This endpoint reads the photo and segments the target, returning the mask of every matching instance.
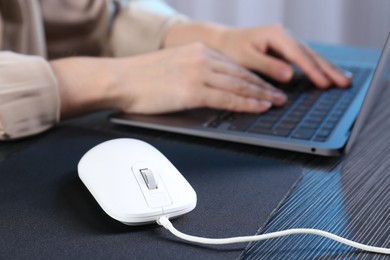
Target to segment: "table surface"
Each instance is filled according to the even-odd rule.
[[[341,157],[329,158],[265,148],[251,149],[246,149],[247,145],[201,139],[205,144],[227,150],[238,151],[243,154],[248,154],[298,165],[304,169],[303,178],[292,193],[274,213],[267,224],[257,232],[262,233],[301,227],[322,229],[359,242],[377,246],[390,247],[390,171],[390,141],[390,108],[387,101],[390,97],[390,92],[387,88],[383,93],[378,103],[350,153]],[[328,239],[309,235],[297,235],[272,240],[250,243],[242,253],[240,258],[247,259],[310,259],[314,258],[329,259],[341,258],[372,259],[385,259],[385,256],[361,252]],[[376,62],[379,54],[377,50],[372,50],[344,47],[332,47],[314,43],[314,48],[331,60],[351,61],[358,60],[370,63]],[[101,115],[86,117],[63,123],[76,125],[100,130],[119,133],[128,131],[127,127],[110,125]],[[148,130],[141,130],[138,134],[155,135],[176,142],[195,143],[199,142],[199,138],[191,137]],[[29,145],[29,139],[18,142],[5,143],[0,146],[0,160],[5,160],[11,154]]]
[[[390,194],[390,130],[390,110],[387,101],[390,97],[390,92],[387,88],[382,95],[363,130],[350,153],[340,158],[325,158],[294,154],[277,151],[263,151],[271,158],[284,158],[284,161],[298,164],[304,166],[304,175],[302,180],[285,203],[280,207],[266,226],[258,233],[263,233],[293,228],[315,228],[331,232],[349,239],[375,246],[390,247],[390,208],[389,204]],[[387,259],[388,256],[364,253],[325,238],[308,235],[299,235],[250,244],[242,256],[245,259],[333,259],[337,258],[348,259]],[[318,51],[333,60],[363,60],[368,63],[375,62],[379,54],[374,51],[349,48],[329,48],[322,46],[316,46]]]

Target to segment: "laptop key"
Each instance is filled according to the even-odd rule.
[[[314,141],[323,142],[324,142],[328,139],[325,137],[320,137],[316,136],[314,139]]]
[[[289,129],[291,130],[295,128],[296,126],[296,124],[294,123],[290,123],[282,121],[279,125],[278,123],[278,127],[284,128],[285,129]]]
[[[230,128],[229,126],[229,130],[236,131],[246,131],[257,119],[257,117],[253,115],[247,115],[241,114],[237,119],[232,122]]]
[[[304,121],[302,125],[301,126],[302,128],[311,129],[317,129],[319,127],[319,123],[316,123]]]
[[[279,120],[280,116],[269,114],[271,115],[265,114],[267,115],[260,116],[259,119],[263,122],[269,122],[274,123]]]
[[[330,131],[334,129],[336,125],[336,123],[328,122],[326,122],[322,127],[321,129],[328,130]]]
[[[279,128],[273,129],[269,129],[258,127],[253,127],[247,132],[254,133],[268,135],[284,137],[290,136],[289,135],[291,131],[292,130],[284,129],[277,129]]]
[[[328,118],[327,121],[327,123],[337,124],[340,119],[341,115],[339,116],[331,114]]]
[[[329,130],[322,129],[317,133],[316,137],[322,137],[326,138],[330,136],[329,135],[331,134],[331,131]]]
[[[274,117],[274,116],[278,117],[285,113],[286,111],[286,109],[285,108],[281,108],[275,109],[277,108],[272,108],[272,109],[265,113],[264,116],[267,117]]]
[[[309,116],[305,121],[309,123],[318,124],[320,124],[322,121],[323,120],[317,117]]]
[[[290,117],[283,119],[281,123],[288,123],[297,125],[301,120],[301,118],[293,117]]]
[[[218,126],[222,123],[221,122],[217,120],[214,120],[208,123],[207,124],[206,126],[211,128],[215,128],[220,127]]]
[[[272,133],[272,129],[263,128],[259,127],[253,127],[249,130],[248,131],[248,132],[253,133],[268,135],[272,135],[273,131]]]
[[[290,135],[291,131],[292,130],[284,128],[280,128],[276,127],[278,128],[273,129],[273,135],[277,136],[281,136],[286,137]]]
[[[256,123],[255,127],[259,128],[263,128],[270,129],[274,126],[275,123],[273,122],[263,121],[265,122],[261,121],[257,123]]]
[[[218,114],[213,120],[206,124],[206,126],[212,128],[216,128],[220,126],[223,122],[227,121],[231,121],[233,118],[234,114],[231,112],[224,111],[219,113]]]
[[[299,128],[298,128],[292,136],[292,138],[297,139],[310,140],[313,135],[314,135],[315,131],[315,129],[301,128],[303,127]]]
[[[306,111],[303,112],[294,110],[288,114],[287,117],[292,117],[303,118],[306,113]]]

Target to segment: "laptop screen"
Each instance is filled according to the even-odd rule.
[[[382,51],[382,53],[371,82],[370,87],[364,99],[363,104],[360,111],[353,128],[349,139],[344,152],[348,152],[351,148],[361,129],[365,124],[370,113],[379,98],[381,93],[384,88],[390,86],[390,32],[389,35]]]

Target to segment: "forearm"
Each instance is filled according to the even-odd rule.
[[[61,104],[60,113],[62,119],[71,117],[90,112],[111,108],[115,108],[115,103],[118,96],[117,89],[115,86],[115,81],[114,74],[110,73],[110,70],[113,60],[108,58],[84,58],[70,58],[51,61],[50,64],[58,81]]]

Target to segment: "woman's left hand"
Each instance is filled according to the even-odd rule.
[[[352,76],[350,73],[341,71],[323,58],[303,43],[295,39],[281,25],[273,25],[261,27],[237,29],[211,24],[203,24],[189,23],[175,26],[168,34],[166,38],[165,45],[167,47],[191,41],[201,41],[212,48],[220,52],[235,62],[249,69],[257,71],[275,80],[282,82],[287,82],[292,79],[294,71],[292,65],[296,66],[316,85],[320,88],[326,88],[332,85],[340,87],[347,87],[351,82]]]

